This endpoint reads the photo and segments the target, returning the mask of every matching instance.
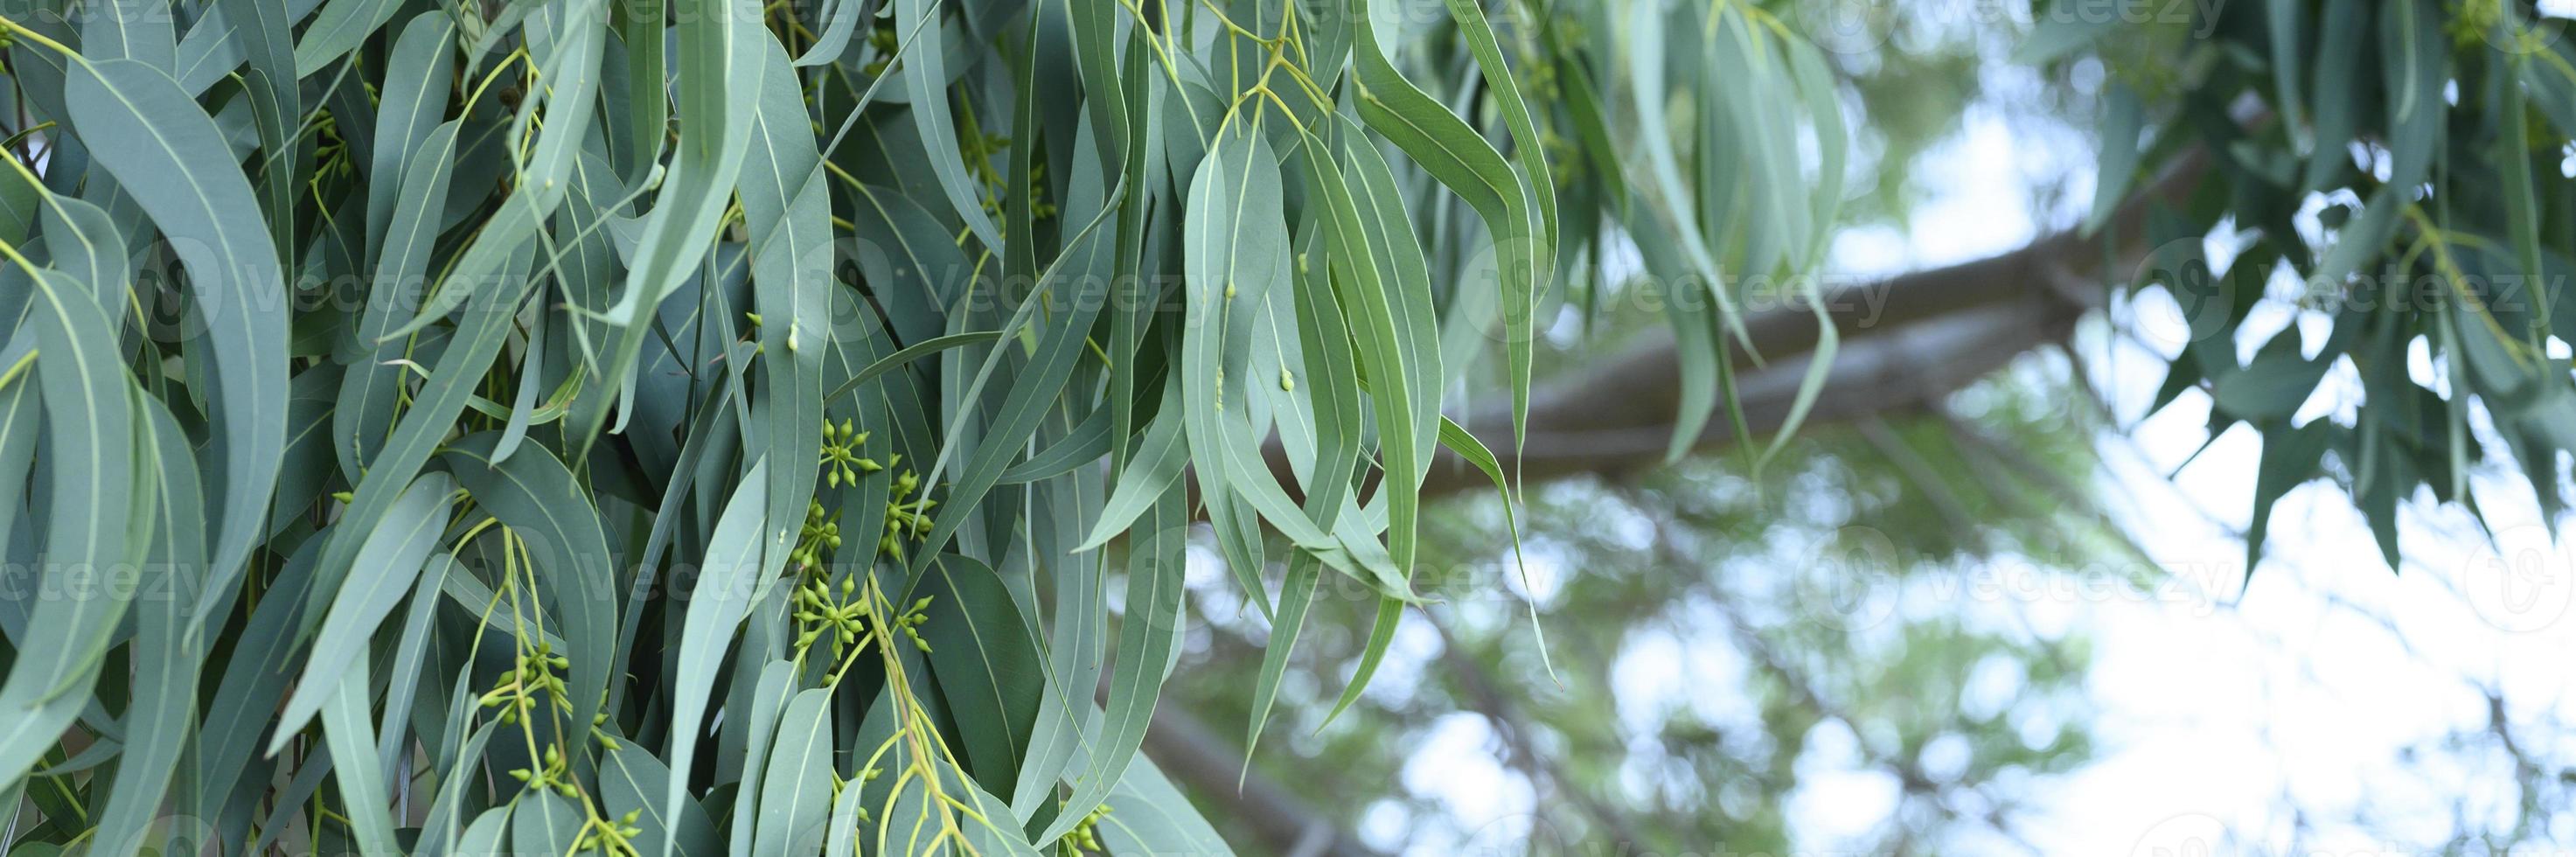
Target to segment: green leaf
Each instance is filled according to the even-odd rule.
[[[1251,759],[1277,698],[1278,689],[1317,592],[1322,566],[1320,558],[1311,553],[1300,553],[1290,558],[1256,682],[1245,744],[1245,766],[1240,776],[1248,777]]]
[[[1220,130],[1190,181],[1184,209],[1185,320],[1179,363],[1183,430],[1202,499],[1211,506],[1218,540],[1228,553],[1231,566],[1266,613],[1270,609],[1258,585],[1257,563],[1247,558],[1260,536],[1227,524],[1237,499],[1249,501],[1268,476],[1238,462],[1246,430],[1237,427],[1250,405],[1250,308],[1261,307],[1274,289],[1286,287],[1289,259],[1277,159],[1248,122]],[[1312,535],[1297,539],[1320,547],[1330,541],[1308,525]]]
[[[492,515],[517,533],[541,569],[554,622],[566,642],[553,650],[570,661],[567,679],[572,723],[590,723],[611,679],[623,672],[613,660],[613,643],[618,626],[615,573],[599,511],[592,505],[590,489],[546,448],[532,446],[497,464],[490,460],[498,436],[486,432],[457,440],[448,450],[449,467],[465,490]]]
[[[2329,421],[2319,420],[2302,427],[2292,428],[2284,424],[2265,429],[2258,466],[2252,518],[2246,532],[2246,574],[2249,579],[2262,554],[2271,511],[2276,502],[2292,488],[2318,475],[2320,456],[2329,443],[2334,426]]]
[[[1044,481],[1068,473],[1085,464],[1096,461],[1111,450],[1109,437],[1112,415],[1109,409],[1103,408],[1095,411],[1080,424],[1040,452],[1004,471],[998,479],[999,484],[1010,485]]]
[[[1525,438],[1536,337],[1535,322],[1539,300],[1548,289],[1548,278],[1556,268],[1559,217],[1556,188],[1543,143],[1516,79],[1508,65],[1478,0],[1446,0],[1446,5],[1466,41],[1488,89],[1492,92],[1514,141],[1514,153],[1520,176],[1521,210],[1532,219],[1524,235],[1531,248],[1498,247],[1498,251],[1529,267],[1523,272],[1505,277],[1504,316],[1516,446]],[[1831,170],[1824,175],[1838,179],[1839,173]],[[1498,244],[1505,230],[1495,230]]]
[[[2324,0],[2315,69],[2316,92],[2314,106],[2313,143],[2302,179],[2302,191],[2326,191],[2337,178],[2351,169],[2351,157],[2348,146],[2359,129],[2360,99],[2366,90],[2357,86],[2362,59],[2369,46],[2369,26],[2373,4],[2365,0]]]
[[[1330,267],[1334,293],[1348,321],[1379,429],[1383,473],[1392,474],[1381,486],[1387,517],[1386,544],[1393,568],[1378,570],[1376,583],[1384,590],[1404,591],[1404,576],[1415,560],[1420,477],[1427,472],[1428,449],[1401,439],[1421,437],[1419,421],[1425,419],[1413,390],[1421,377],[1408,358],[1420,354],[1407,344],[1411,327],[1397,308],[1405,303],[1401,284],[1387,282],[1385,272],[1394,269],[1373,240],[1373,226],[1354,204],[1352,190],[1330,158],[1317,157],[1307,160],[1324,207],[1324,232],[1329,250],[1322,261]]]
[[[1635,36],[1627,51],[1634,104],[1641,126],[1656,131],[1641,135],[1649,168],[1662,198],[1638,208],[1651,214],[1660,231],[1643,223],[1644,214],[1633,214],[1628,225],[1633,233],[1658,235],[1679,248],[1679,254],[1657,275],[1706,296],[1714,307],[1714,322],[1741,343],[1749,342],[1740,313],[1705,239],[1693,203],[1696,198],[1685,184],[1668,133],[1658,133],[1668,128],[1664,29],[1655,15],[1657,3],[1634,4],[1629,24]],[[1683,336],[1687,377],[1708,378],[1724,367],[1723,337]],[[1675,456],[1697,440],[1713,399],[1687,398],[1670,447]],[[1705,390],[1711,387],[1696,380],[1685,391]],[[1675,305],[1689,307],[1696,302],[1676,298]]]
[[[507,853],[523,853],[515,842],[505,847],[504,839],[510,836],[512,806],[503,806],[487,810],[476,818],[456,841],[454,854],[481,857],[488,855],[494,857]]]
[[[1175,787],[1151,759],[1142,759],[1130,767],[1107,802],[1110,812],[1097,824],[1102,843],[1111,853],[1231,855],[1232,849],[1180,790]]]
[[[65,88],[73,125],[94,158],[150,215],[189,270],[226,272],[197,280],[214,376],[214,445],[222,462],[222,522],[212,551],[208,595],[231,588],[259,537],[284,453],[288,382],[286,302],[278,263],[248,183],[233,163],[214,123],[176,83],[159,70],[133,59],[73,64]]]
[[[2309,30],[2310,3],[2305,0],[2265,0],[2266,24],[2271,52],[2269,59],[2274,73],[2275,103],[2298,145],[2303,147],[2313,145],[2309,132],[2304,96],[2303,75],[2306,71],[2302,43]]]
[[[120,328],[132,274],[126,243],[107,212],[80,199],[46,193],[40,219],[53,264],[66,275],[85,285],[85,290],[98,303],[109,320],[111,332]]]
[[[325,683],[333,689],[321,713],[327,743],[335,760],[333,768],[342,796],[344,809],[356,831],[364,853],[399,853],[382,776],[374,750],[376,736],[369,717],[370,684],[366,660],[361,656],[342,675]],[[365,652],[365,640],[355,644],[359,653]]]
[[[451,181],[459,124],[451,120],[431,130],[403,173],[401,204],[394,209],[383,241],[378,247],[373,282],[359,324],[359,336],[372,353],[345,373],[331,420],[332,448],[348,481],[361,481],[394,424],[405,371],[393,362],[406,356],[410,344],[384,341],[391,330],[413,317],[418,286],[424,276]]]
[[[135,673],[126,721],[128,741],[98,823],[107,853],[130,854],[142,846],[195,725],[202,651],[189,641],[195,617],[192,593],[198,591],[204,569],[207,519],[197,465],[182,428],[159,401],[146,397],[143,408],[148,418],[137,422],[153,439],[147,470],[156,474],[153,501],[159,508],[141,591],[143,606],[136,611]],[[0,417],[0,464],[6,463],[10,438],[20,430],[16,420]],[[0,414],[11,414],[9,389],[0,388]],[[0,466],[0,485],[20,484]]]
[[[24,486],[33,467],[38,446],[38,436],[43,432],[42,399],[36,390],[40,383],[24,367],[32,363],[34,354],[30,346],[27,361],[13,377],[0,377],[0,486]],[[26,492],[22,490],[0,490],[0,551],[8,550],[10,540],[16,537],[16,525],[26,508]]]
[[[432,627],[441,599],[441,590],[448,575],[463,573],[453,556],[439,552],[428,559],[411,594],[408,611],[395,646],[393,666],[388,676],[420,676],[429,651]],[[411,746],[412,702],[426,682],[388,681],[384,705],[384,714],[377,732],[377,764],[390,785]]]
[[[371,259],[380,259],[399,199],[412,200],[414,205],[444,205],[446,192],[443,178],[433,191],[425,186],[416,192],[409,183],[410,171],[422,168],[415,154],[432,146],[448,93],[442,87],[452,78],[454,63],[454,26],[448,14],[423,14],[414,16],[396,37],[387,60],[387,89],[380,93],[368,173],[366,245]],[[452,165],[453,130],[447,131],[451,153],[438,159],[440,175],[445,176]],[[335,8],[374,0],[333,0]]]
[[[817,16],[824,21],[824,27],[806,51],[795,59],[794,65],[799,68],[833,63],[843,55],[859,20],[863,17],[864,0],[827,0],[823,11]]]
[[[672,727],[668,757],[674,760],[669,788],[662,801],[665,817],[680,816],[712,685],[736,628],[772,583],[761,564],[766,461],[755,464],[728,501],[709,539],[706,557],[690,595],[676,653],[677,675],[672,692]],[[663,854],[673,853],[674,843],[666,841]]]
[[[1040,289],[1067,284],[1073,289],[1039,293],[1025,302],[1002,327],[1006,336],[1030,324],[1032,316],[1052,300],[1067,306],[1040,337],[1029,359],[1029,370],[1015,379],[941,506],[910,565],[917,573],[965,522],[965,517],[1000,480],[1002,474],[1046,416],[1046,409],[1068,382],[1097,313],[1110,302],[1110,278],[1091,272],[1066,279],[1061,270],[1071,261],[1088,258],[1079,252],[1066,252],[1051,264],[1038,280]],[[922,478],[936,484],[956,451],[971,409],[960,409],[952,421],[939,453]],[[997,349],[984,360],[964,398],[974,400],[998,366],[1004,349]],[[1084,243],[1111,210],[1106,208],[1067,243],[1095,248]]]
[[[465,776],[464,762],[482,759],[492,735],[500,728],[496,720],[465,733],[465,712],[475,707],[474,696],[465,683],[466,676],[460,675],[455,684],[453,720],[459,728],[442,733],[441,757],[433,760],[446,771],[446,777],[430,807],[420,835],[418,852],[438,853],[439,847],[455,843],[458,853],[497,853],[499,836],[504,823],[488,833],[477,833],[491,816],[506,817],[506,808],[487,813],[474,822],[474,827],[460,834],[457,826],[465,809],[466,787],[474,778]],[[484,834],[493,837],[485,852],[472,851],[475,841]]]
[[[2115,81],[2107,85],[2103,100],[2104,115],[2099,127],[2100,143],[2097,178],[2094,202],[2083,223],[2083,230],[2087,235],[2098,231],[2127,196],[2139,167],[2141,152],[2140,136],[2144,128],[2144,108],[2138,93],[2126,84]]]
[[[450,260],[416,316],[386,334],[387,338],[409,335],[511,279],[504,270],[515,263],[571,188],[578,157],[588,138],[600,80],[600,64],[606,39],[604,0],[577,0],[538,8],[536,13],[563,35],[551,44],[552,54],[537,57],[546,85],[520,102],[507,139],[520,140],[537,127],[535,144],[523,155],[513,149],[509,194],[479,229],[461,254]]]
[[[566,855],[573,854],[585,820],[583,812],[568,798],[550,790],[534,789],[519,796],[511,805],[511,847],[514,853],[522,855]]]
[[[303,37],[294,47],[295,73],[300,77],[310,76],[341,57],[358,48],[365,39],[390,20],[402,5],[398,0],[329,0],[306,27]],[[444,16],[420,15],[417,20]]]
[[[1064,807],[1096,806],[1107,798],[1137,754],[1163,686],[1183,614],[1184,550],[1187,539],[1186,491],[1170,488],[1155,502],[1145,530],[1136,534],[1129,545],[1124,619],[1119,627],[1116,660],[1119,668],[1111,681],[1106,710],[1082,773],[1072,780],[1072,791]],[[1081,812],[1060,813],[1032,842],[1041,848],[1054,843],[1080,821]]]
[[[2301,338],[2296,327],[2284,330],[2263,347],[2247,366],[2215,377],[2212,392],[2216,407],[2230,416],[2256,422],[2287,421],[2308,398],[2334,362],[2334,353],[2321,354],[2319,359],[2311,360],[2301,356]]]
[[[198,728],[191,815],[211,818],[233,794],[234,786],[245,777],[260,736],[277,709],[294,674],[290,666],[309,608],[320,605],[310,604],[324,534],[317,534],[291,557],[250,614],[220,670],[221,679]],[[229,596],[214,599],[221,609],[203,615],[219,615],[229,610]]]
[[[1395,598],[1381,597],[1379,601],[1369,636],[1363,645],[1362,655],[1341,695],[1318,729],[1330,723],[1357,701],[1388,651],[1401,618],[1403,603]]]
[[[1486,475],[1495,488],[1504,512],[1507,532],[1511,540],[1516,568],[1521,578],[1534,638],[1548,673],[1554,675],[1536,605],[1536,592],[1529,577],[1507,480],[1496,458],[1476,436],[1444,415],[1440,422],[1440,440],[1444,446]]]
[[[755,854],[811,854],[822,847],[827,832],[825,826],[833,796],[833,743],[829,716],[832,691],[826,687],[800,691],[788,705],[777,726],[777,738],[770,750],[758,812]]]
[[[0,692],[0,710],[14,713],[0,720],[0,787],[17,784],[87,703],[109,643],[133,597],[132,587],[116,585],[113,576],[144,557],[135,530],[152,526],[151,490],[137,490],[136,458],[138,446],[131,384],[111,347],[115,337],[93,294],[60,271],[30,271],[36,292],[33,319],[39,344],[35,370],[47,424],[45,447],[55,472],[48,504],[45,562],[37,581],[49,603],[32,614]]]
[[[1410,427],[1415,485],[1427,474],[1436,445],[1436,419],[1448,373],[1442,364],[1430,276],[1425,253],[1413,234],[1411,217],[1402,204],[1403,194],[1389,165],[1373,146],[1364,145],[1359,126],[1345,121],[1346,179],[1353,180],[1352,196],[1372,248],[1377,251],[1381,282],[1387,286],[1387,296],[1410,396],[1412,418],[1391,425],[1398,429]]]
[[[275,254],[290,259],[298,249],[294,244],[297,188],[307,167],[300,153],[301,93],[293,63],[291,36],[292,24],[279,4],[265,0],[218,0],[212,4],[225,10],[226,20],[233,24],[232,39],[240,49],[246,66],[241,76],[255,124],[260,153],[249,173],[257,181]]]
[[[363,676],[363,660],[377,625],[395,608],[412,585],[448,524],[446,512],[453,484],[445,474],[433,473],[422,476],[404,491],[359,548],[349,575],[340,583],[323,613],[311,652],[274,730],[266,752],[274,756],[335,698],[344,672]]]
[[[921,345],[940,337],[947,306],[961,295],[959,284],[970,270],[966,258],[941,225],[911,199],[892,189],[862,183],[856,186],[859,195],[853,206],[853,228],[859,243],[855,254],[864,279],[875,285],[872,291],[888,318],[887,324],[898,340]]]
[[[139,61],[167,73],[175,69],[177,45],[173,18],[165,0],[99,0],[88,8],[90,13],[82,17],[81,46],[84,56],[93,61],[124,59]]]
[[[567,426],[572,464],[581,465],[605,421],[614,393],[604,385],[629,385],[637,356],[659,303],[689,277],[708,249],[749,149],[751,122],[767,67],[759,41],[768,37],[746,0],[699,0],[697,7],[678,17],[677,117],[683,125],[655,204],[642,227],[621,295],[604,317],[622,329],[588,378],[586,391]]]
[[[984,563],[954,554],[936,557],[907,596],[932,598],[920,633],[930,649],[926,658],[960,728],[966,768],[980,784],[997,791],[1013,790],[1036,717],[1045,675],[1038,648],[1003,581]]]
[[[782,47],[765,39],[766,65],[748,161],[741,173],[740,197],[752,246],[751,266],[762,323],[760,333],[764,369],[763,448],[770,453],[767,517],[771,531],[765,549],[764,566],[784,567],[819,475],[822,440],[818,427],[824,423],[823,364],[836,336],[828,322],[828,290],[832,288],[831,201],[799,89]]]
[[[2530,118],[2522,103],[2519,81],[2528,76],[2524,69],[2534,62],[2528,54],[2498,52],[2497,56],[2512,73],[2491,75],[2490,92],[2500,120],[2496,157],[2505,204],[2507,230],[2519,272],[2537,281],[2544,276],[2541,241],[2541,216],[2533,168],[2533,148],[2529,134]]]
[[[1126,18],[1113,4],[1071,4],[1067,11],[1074,58],[1086,98],[1083,102],[1095,139],[1095,148],[1104,169],[1116,169],[1125,159],[1131,109],[1142,111],[1146,105],[1130,106],[1125,96],[1125,81],[1118,66],[1117,40]]]
[[[608,753],[600,766],[601,800],[607,814],[613,818],[636,813],[635,825],[642,833],[629,839],[639,853],[663,854],[666,842],[672,843],[676,852],[694,857],[712,857],[722,852],[712,823],[696,801],[684,799],[674,816],[662,801],[670,790],[670,771],[648,751],[634,744],[622,742],[618,748]]]
[[[1179,481],[1188,459],[1182,439],[1181,419],[1176,413],[1156,420],[1148,426],[1135,457],[1111,494],[1090,533],[1075,550],[1081,552],[1098,549],[1128,530],[1133,523],[1151,509]]]
[[[1353,54],[1361,118],[1477,211],[1488,229],[1496,256],[1514,401],[1515,441],[1525,434],[1534,331],[1535,299],[1545,276],[1553,269],[1555,215],[1552,191],[1527,182],[1548,179],[1534,132],[1513,129],[1522,143],[1524,175],[1518,174],[1472,127],[1408,81],[1386,60],[1364,5],[1371,0],[1350,0],[1357,33]],[[1411,565],[1410,516],[1391,521],[1389,548],[1400,568]],[[1425,467],[1433,433],[1425,424],[1417,426],[1413,445]],[[1507,85],[1500,87],[1507,117],[1519,96]],[[1344,141],[1364,162],[1375,151]],[[1453,16],[1469,15],[1460,2],[1450,3]],[[1487,44],[1479,47],[1479,66],[1485,65]],[[1489,83],[1497,71],[1486,67]],[[1375,198],[1390,205],[1395,198]],[[1639,3],[1641,11],[1656,4]]]
[[[964,161],[944,155],[961,150],[945,90],[951,58],[947,56],[945,40],[936,37],[919,39],[900,56],[911,116],[922,147],[932,155],[928,167],[957,215],[986,248],[999,254],[1006,244],[985,208],[980,187],[968,177]],[[933,0],[893,0],[894,16],[898,21],[922,21],[937,13]]]
[[[2535,56],[2524,56],[2517,65],[2529,94],[2528,102],[2542,114],[2561,136],[2576,136],[2576,58],[2576,46],[2561,40],[2551,43],[2548,52]]]
[[[753,626],[737,653],[734,690],[726,706],[725,738],[729,743],[720,746],[721,759],[741,759],[739,774],[719,768],[717,781],[733,780],[737,785],[732,817],[755,821],[763,819],[767,763],[779,736],[781,711],[796,693],[797,664],[764,652],[758,638],[767,634],[754,613]],[[732,824],[730,843],[732,853],[751,853],[761,829],[757,824]]]
[[[613,137],[609,139],[622,181],[629,186],[644,187],[651,172],[658,166],[668,129],[669,94],[659,82],[665,81],[667,0],[632,0],[611,5],[624,51],[625,75],[634,91],[626,101],[627,111],[609,115]]]
[[[523,246],[467,308],[460,325],[450,337],[428,381],[422,385],[382,451],[359,482],[320,558],[320,572],[328,587],[349,572],[363,538],[390,512],[396,495],[410,484],[442,439],[451,433],[472,392],[502,349],[521,302],[533,284],[524,274],[532,248]]]

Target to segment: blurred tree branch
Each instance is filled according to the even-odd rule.
[[[1378,853],[1359,841],[1356,835],[1273,781],[1261,775],[1243,773],[1244,750],[1193,717],[1167,704],[1156,708],[1142,749],[1169,775],[1224,806],[1227,811],[1216,816],[1235,823],[1227,832],[1249,832],[1273,853],[1295,857],[1373,857]]]
[[[2062,230],[2003,254],[1836,289],[1821,300],[1841,342],[1830,374],[1808,417],[1810,425],[1851,421],[1925,408],[2031,350],[2063,339],[2081,315],[2102,305],[2110,289],[2095,284],[2144,257],[2146,216],[2157,207],[2179,205],[2198,189],[2211,164],[2206,150],[2186,151],[2123,203],[2101,229],[2091,234]],[[1681,404],[1680,367],[1670,332],[1658,330],[1618,356],[1545,386],[1533,395],[1520,469],[1523,480],[1540,481],[1588,473],[1615,474],[1663,462]],[[1374,854],[1351,833],[1259,774],[1240,778],[1243,751],[1185,712],[1158,708],[1144,748],[1170,775],[1225,805],[1257,839],[1280,854]],[[1819,337],[1819,319],[1806,305],[1793,305],[1756,313],[1747,321],[1747,342],[1738,344],[1738,393],[1749,427],[1757,433],[1777,432],[1798,392]],[[1429,496],[1481,489],[1491,483],[1444,447],[1422,490]],[[1507,404],[1474,410],[1461,423],[1506,460],[1514,443]],[[1720,449],[1736,439],[1723,418],[1711,420],[1694,450]],[[1295,485],[1284,450],[1275,439],[1264,448],[1267,461],[1285,485]],[[1508,713],[1480,706],[1501,731],[1514,732]],[[1634,841],[1616,817],[1595,813],[1595,821]],[[1755,367],[1745,344],[1765,362]]]
[[[1809,415],[1811,425],[1923,408],[2041,345],[2062,340],[2082,313],[2100,306],[2110,290],[2093,284],[2144,257],[2146,216],[2157,207],[2178,205],[2196,191],[2211,165],[2207,151],[2195,149],[2177,157],[2158,176],[2129,197],[2098,232],[2061,231],[2003,254],[1836,289],[1821,300],[1841,342],[1829,376]],[[1538,481],[1588,473],[1614,474],[1663,462],[1681,401],[1680,364],[1669,331],[1656,331],[1623,353],[1537,390],[1532,397],[1519,471],[1525,480]],[[1746,321],[1747,343],[1738,343],[1739,397],[1749,427],[1758,434],[1778,430],[1791,408],[1819,337],[1819,318],[1803,304],[1756,312]],[[1514,446],[1507,402],[1472,411],[1460,422],[1507,461]],[[1483,475],[1444,449],[1423,487],[1424,494],[1446,494],[1489,486]],[[1712,419],[1693,449],[1708,451],[1736,440],[1726,418]],[[1285,451],[1274,441],[1265,450],[1273,470],[1293,486]]]

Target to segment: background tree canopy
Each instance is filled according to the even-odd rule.
[[[2552,307],[2576,256],[2576,46],[2531,4],[2501,0],[2060,1],[2018,5],[1290,0],[753,3],[748,0],[6,0],[7,171],[0,171],[0,584],[0,796],[14,850],[433,853],[1196,852],[1366,847],[1290,791],[1241,772],[1284,739],[1301,755],[1370,757],[1317,734],[1367,696],[1408,627],[1441,634],[1451,695],[1498,723],[1516,720],[1521,682],[1600,688],[1602,630],[1678,603],[1752,630],[1821,596],[1723,597],[1648,572],[1696,567],[1776,521],[1874,520],[1908,538],[1807,543],[1862,570],[2046,539],[2076,553],[2133,549],[2068,491],[2083,420],[2014,418],[2046,404],[2005,383],[1975,426],[1947,418],[1944,402],[2099,309],[2170,299],[2183,329],[2153,407],[2205,395],[2212,436],[2243,423],[2262,437],[2242,574],[2259,560],[2273,503],[2317,479],[2350,496],[2397,567],[2399,504],[2424,497],[2484,514],[2469,473],[2497,445],[2554,522],[2576,437],[2575,311]],[[1853,743],[1899,770],[1923,813],[1968,818],[1952,786],[2063,765],[2085,734],[2014,729],[2000,704],[1938,681],[1995,658],[2023,664],[2017,699],[2071,695],[2082,653],[1963,625],[1901,624],[1902,646],[1838,650],[1867,628],[1830,620],[1735,640],[1761,666],[1760,737],[1659,721],[1674,770],[1736,765],[1737,790],[1604,801],[1599,781],[1660,778],[1611,765],[1594,709],[1542,710],[1511,756],[1562,791],[1568,825],[1631,848],[1788,839],[1763,802],[1820,722],[1912,718]],[[1981,86],[1980,51],[1998,40],[2041,82],[2016,103],[2097,127],[2099,180],[2074,227],[1998,255],[1880,279],[1825,274],[1841,225],[1906,215],[1906,174]],[[1224,790],[1205,753],[1140,746],[1228,740],[1236,803],[1211,820],[1192,804]],[[2288,302],[2312,319],[2240,350],[2263,305]],[[1644,471],[1645,479],[1555,491],[1550,479]],[[1968,765],[1925,764],[1945,735],[1967,743]],[[1822,495],[1849,507],[1800,517],[1776,501]]]

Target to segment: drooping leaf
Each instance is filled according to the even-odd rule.
[[[766,461],[756,465],[724,506],[724,513],[710,536],[708,552],[691,593],[676,653],[677,669],[670,743],[671,775],[668,789],[661,799],[665,818],[679,817],[716,671],[734,632],[770,581],[763,579],[762,552]],[[672,854],[677,842],[665,840],[664,855]]]
[[[111,640],[135,593],[112,578],[144,557],[138,537],[152,526],[152,474],[138,474],[133,386],[111,348],[114,339],[102,310],[83,285],[58,271],[29,271],[36,291],[33,319],[37,334],[36,381],[45,404],[45,446],[57,469],[48,501],[47,558],[37,583],[47,606],[33,613],[0,691],[0,738],[0,787],[17,784],[87,703]]]
[[[286,302],[277,257],[247,181],[233,163],[220,131],[187,93],[161,71],[135,59],[72,64],[64,91],[74,129],[89,147],[95,161],[120,182],[151,217],[188,269],[202,274],[191,282],[205,325],[217,394],[207,399],[216,410],[215,444],[221,453],[222,521],[210,555],[208,598],[232,585],[260,535],[284,451],[288,375]]]
[[[453,482],[444,474],[431,472],[407,487],[361,546],[348,576],[341,581],[328,606],[321,613],[311,652],[297,680],[297,691],[288,699],[265,752],[274,755],[317,714],[337,699],[344,671],[363,676],[363,662],[377,625],[397,606],[422,569],[448,523],[445,512]]]

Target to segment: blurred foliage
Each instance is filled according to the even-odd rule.
[[[2083,635],[2026,626],[2026,587],[2083,566],[2140,570],[2083,498],[2058,494],[2091,472],[2090,418],[2068,411],[2064,360],[2036,354],[2017,370],[1960,395],[1979,416],[1920,415],[1808,432],[1754,482],[1730,455],[1618,480],[1576,479],[1533,489],[1523,527],[1556,671],[1547,674],[1521,611],[1498,505],[1482,498],[1444,502],[1426,523],[1426,554],[1451,576],[1424,583],[1438,602],[1408,619],[1363,711],[1310,735],[1361,642],[1335,629],[1358,626],[1369,604],[1325,597],[1281,692],[1285,739],[1252,759],[1253,768],[1391,847],[1422,853],[1667,853],[1684,850],[1778,853],[1826,845],[1793,836],[1790,798],[1858,780],[1895,798],[1881,821],[1845,847],[1897,854],[2014,836],[2013,811],[2043,780],[2092,758]],[[1238,688],[1257,669],[1268,626],[1221,586],[1198,586],[1194,602],[1209,630],[1191,635],[1180,708],[1217,725],[1247,717]],[[1989,577],[2018,558],[2033,578],[2005,582]],[[1460,808],[1444,802],[1461,794],[1487,793],[1492,803]],[[1918,483],[1903,474],[1919,466],[1935,477]]]

